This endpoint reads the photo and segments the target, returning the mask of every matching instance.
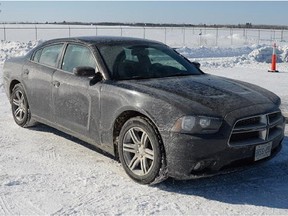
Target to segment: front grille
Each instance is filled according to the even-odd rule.
[[[232,146],[254,145],[257,144],[270,141],[281,135],[283,130],[283,118],[281,112],[275,112],[256,116],[254,116],[237,120],[233,128],[228,144]]]

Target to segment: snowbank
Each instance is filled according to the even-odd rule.
[[[202,47],[191,48],[185,47],[177,49],[177,51],[181,53],[183,55],[188,58],[207,58],[228,57],[241,56],[246,54],[247,56],[251,51],[252,53],[253,48],[247,46],[235,48],[228,48],[212,47],[208,47],[200,46]]]
[[[252,51],[248,56],[251,59],[257,61],[255,62],[260,62],[271,63],[271,55],[273,52],[273,48],[270,46],[263,46],[259,48]],[[277,56],[277,62],[279,63],[288,61],[287,56],[288,58],[288,46],[283,46],[285,47],[277,47],[275,51]]]
[[[27,43],[23,42],[5,41],[1,41],[0,44],[0,61],[1,63],[8,59],[8,58],[25,55],[27,53],[33,48],[42,42],[40,41],[30,41]]]
[[[273,51],[272,46],[266,45],[254,45],[250,46],[247,46],[235,48],[211,47],[207,47],[201,46],[202,47],[191,48],[185,47],[177,49],[177,51],[192,61],[198,61],[203,67],[210,68],[224,68],[237,66],[250,64],[257,63],[271,63],[271,58]],[[277,63],[288,62],[288,45],[281,46],[276,47]]]

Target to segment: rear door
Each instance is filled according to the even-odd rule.
[[[92,102],[96,109],[96,116],[98,111],[99,89],[97,84],[92,86],[93,90],[91,94],[90,83],[91,77],[80,77],[73,74],[73,68],[79,66],[87,66],[96,68],[96,61],[93,54],[90,49],[90,48],[80,44],[74,44],[72,43],[67,45],[61,64],[61,68],[54,73],[52,78],[53,88],[52,95],[53,93],[53,98],[55,121],[58,125],[70,131],[75,132],[79,135],[86,137],[90,137],[89,131],[90,129],[90,120],[94,117],[91,114],[91,110]],[[93,126],[93,129],[97,131],[98,124]]]
[[[57,69],[60,58],[61,53],[64,45],[63,43],[58,43],[56,44],[52,44],[42,47],[34,52],[30,61],[25,65],[24,65],[22,77],[26,87],[31,113],[39,118],[44,119],[50,121],[54,121],[53,109],[52,98],[52,78],[53,74]]]

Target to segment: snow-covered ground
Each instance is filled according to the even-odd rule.
[[[0,46],[0,179],[0,215],[42,215],[46,214],[67,215],[89,215],[93,214],[106,215],[205,215],[288,215],[288,128],[286,128],[282,151],[272,160],[246,170],[229,174],[204,179],[185,181],[175,181],[171,179],[154,186],[146,186],[140,185],[130,180],[118,162],[96,150],[92,146],[47,126],[43,125],[28,129],[20,128],[14,123],[10,109],[10,105],[4,91],[2,83],[2,66],[5,59],[26,53],[39,42],[22,43],[1,41]],[[267,73],[271,65],[266,62],[271,53],[271,47],[265,45],[259,46],[244,46],[236,49],[222,48],[207,48],[203,47],[193,48],[184,47],[178,50],[192,61],[200,61],[204,72],[237,79],[257,84],[278,94],[282,99],[284,113],[288,108],[288,79],[287,46],[278,47],[278,59],[282,62],[277,65],[280,73]]]

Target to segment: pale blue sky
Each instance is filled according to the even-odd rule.
[[[32,1],[22,1],[18,2],[14,1],[0,1],[0,22],[11,22],[15,21],[32,22],[76,21],[85,22],[149,22],[153,23],[202,24],[242,24],[248,22],[255,24],[265,24],[288,25],[288,2],[284,1],[258,1],[254,2],[246,1],[239,2],[231,1],[211,1],[185,1],[181,2],[177,1],[147,1],[143,2],[139,1],[125,1],[127,2],[117,1],[113,2],[109,1],[87,1],[89,2],[66,1],[62,2],[58,1]]]

